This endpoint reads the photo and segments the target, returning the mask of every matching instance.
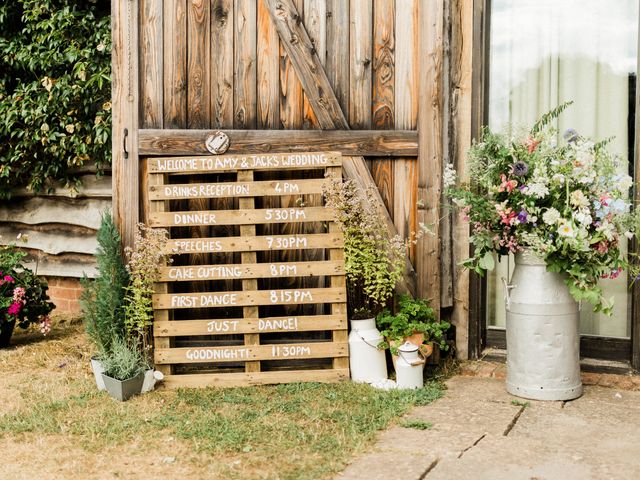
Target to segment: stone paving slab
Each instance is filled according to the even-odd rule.
[[[443,398],[428,406],[415,408],[406,418],[433,422],[433,428],[426,430],[409,429],[396,426],[382,433],[372,450],[354,461],[336,479],[440,479],[535,480],[640,479],[640,392],[588,386],[582,398],[569,402],[542,402],[517,399],[506,392],[503,381],[497,379],[457,376],[447,382],[448,389]]]

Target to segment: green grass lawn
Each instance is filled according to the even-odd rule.
[[[378,391],[366,385],[345,382],[337,384],[302,383],[242,388],[159,391],[137,397],[126,403],[116,402],[95,388],[88,366],[88,347],[80,328],[72,325],[68,336],[38,342],[34,345],[27,343],[7,351],[0,351],[0,375],[17,364],[23,372],[22,378],[12,369],[15,381],[4,385],[15,392],[13,404],[0,418],[0,449],[3,441],[35,442],[39,438],[60,439],[90,456],[122,445],[121,451],[163,450],[165,457],[174,445],[181,461],[188,462],[191,469],[197,472],[199,461],[207,464],[206,471],[222,478],[280,478],[284,479],[327,478],[343,469],[352,458],[371,444],[377,432],[395,422],[415,405],[425,405],[440,397],[443,390],[442,384],[433,381],[418,391]],[[65,349],[65,338],[71,348]]]

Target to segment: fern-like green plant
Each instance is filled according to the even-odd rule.
[[[98,274],[95,280],[81,279],[84,289],[80,299],[87,333],[97,348],[99,356],[103,357],[111,352],[114,338],[124,338],[125,334],[124,313],[123,307],[126,290],[129,282],[129,276],[125,267],[121,247],[121,237],[110,213],[105,211],[102,216],[100,229],[97,234],[98,248],[96,255]]]

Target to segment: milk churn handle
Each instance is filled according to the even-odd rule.
[[[398,353],[401,358],[408,364],[412,366],[420,365],[426,363],[426,358],[420,349],[418,349],[418,354],[421,358],[416,361],[411,362],[407,360],[405,356],[403,355],[402,351],[398,350]]]
[[[501,279],[503,283],[505,291],[505,295],[504,300],[505,298],[506,309],[509,310],[510,306],[510,290],[514,288],[518,285],[513,285],[509,284],[505,277],[501,277]]]
[[[360,334],[358,328],[354,328],[354,330],[353,330],[364,343],[374,348],[378,349],[378,346],[370,343]]]

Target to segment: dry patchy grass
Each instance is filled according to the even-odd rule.
[[[35,478],[71,478],[80,474],[84,478],[243,478],[286,479],[327,478],[344,468],[351,458],[371,445],[377,431],[386,427],[409,410],[412,405],[429,403],[441,395],[441,385],[434,383],[419,391],[377,391],[365,385],[346,383],[328,385],[313,383],[243,388],[157,391],[120,403],[97,391],[89,367],[90,350],[80,323],[67,320],[56,325],[51,338],[41,339],[36,333],[16,334],[12,348],[0,352],[0,451],[18,453],[0,463],[0,478]]]

